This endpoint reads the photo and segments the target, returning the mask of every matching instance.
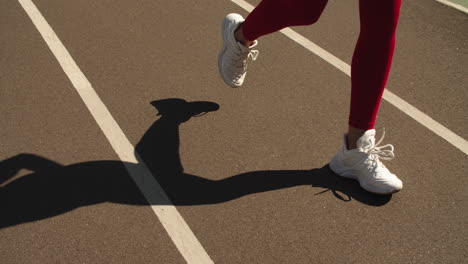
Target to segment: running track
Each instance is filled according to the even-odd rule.
[[[39,32],[45,27],[32,24],[26,1],[0,0],[1,84],[2,143],[0,149],[2,190],[10,200],[1,200],[0,258],[2,263],[301,263],[462,263],[467,261],[467,155],[459,148],[388,102],[382,104],[378,128],[386,127],[386,141],[395,145],[397,158],[387,165],[404,180],[405,190],[388,198],[364,193],[354,182],[336,178],[325,165],[339,147],[341,134],[346,124],[349,90],[349,77],[327,61],[280,33],[261,39],[259,59],[252,65],[245,87],[233,90],[225,86],[217,75],[216,58],[220,43],[219,25],[227,12],[248,13],[232,1],[202,1],[195,6],[182,1],[33,1],[70,56],[64,54],[54,37],[46,34],[47,43]],[[399,29],[396,53],[388,90],[459,137],[462,143],[468,138],[467,115],[467,15],[431,0],[404,2]],[[358,29],[357,3],[330,2],[317,26],[293,29],[345,64],[349,64]],[[158,122],[157,111],[148,103],[169,98],[212,102],[219,105],[219,110],[184,122]],[[172,100],[170,110],[177,111],[187,107],[181,100]],[[140,150],[145,165],[134,156],[134,147]],[[160,183],[171,200],[157,191]],[[3,182],[14,170],[19,170],[15,177]],[[146,131],[152,135],[141,140]]]

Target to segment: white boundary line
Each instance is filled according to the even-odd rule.
[[[213,262],[208,255],[189,227],[153,176],[145,164],[141,160],[135,152],[134,148],[95,91],[91,84],[84,75],[51,27],[31,0],[18,0],[47,44],[69,79],[79,94],[121,160],[125,165],[128,172],[135,182],[164,227],[172,240],[184,258],[188,263],[193,263],[208,264]]]
[[[383,98],[391,104],[424,126],[450,143],[464,153],[468,155],[468,141],[467,141],[451,131],[427,115],[411,105],[387,89],[384,92]],[[295,31],[289,28],[286,28],[279,31],[308,50],[314,53],[349,76],[351,76],[350,69],[350,65],[349,65],[332,54],[328,52]],[[243,0],[230,0],[250,13],[255,7]]]
[[[465,7],[461,5],[445,0],[434,0],[438,2],[454,8],[467,14],[468,14],[468,8]]]

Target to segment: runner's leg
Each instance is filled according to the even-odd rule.
[[[395,45],[395,36],[399,15],[401,0],[382,0],[378,1],[370,0],[360,0],[359,4],[361,29],[352,60],[351,73],[352,86],[349,123],[350,129],[349,138],[350,148],[352,148],[356,140],[361,136],[364,131],[374,128],[382,96],[388,77],[391,66]]]
[[[327,3],[327,0],[263,0],[247,17],[245,21],[242,25],[242,30],[246,40],[252,41],[257,39],[262,36],[278,31],[286,27],[293,26],[309,25],[317,22]]]

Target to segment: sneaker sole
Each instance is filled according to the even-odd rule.
[[[350,173],[346,170],[342,168],[332,159],[332,160],[329,164],[330,169],[336,174],[341,177],[358,181],[359,185],[365,190],[368,192],[375,194],[382,195],[389,195],[400,191],[402,189],[396,189],[392,191],[388,192],[378,192],[374,191],[362,184],[358,177],[357,176]]]
[[[227,49],[227,42],[226,40],[228,36],[227,37],[227,32],[229,28],[229,24],[234,20],[229,20],[228,21],[227,16],[231,15],[231,17],[234,16],[230,14],[225,17],[225,18],[222,25],[222,34],[223,46],[218,56],[218,69],[221,76],[224,82],[228,85],[233,88],[239,88],[240,86],[241,85],[236,85],[228,81],[225,77],[223,73],[222,64],[222,60],[223,56]],[[239,22],[243,21],[243,20],[242,16],[238,15],[236,16],[239,16],[234,18],[238,18],[233,21]]]

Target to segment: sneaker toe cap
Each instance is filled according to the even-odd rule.
[[[400,191],[403,187],[403,182],[395,176],[390,179],[388,179],[377,181],[373,183],[373,187],[371,191],[372,192],[380,194],[389,194],[394,193]]]

